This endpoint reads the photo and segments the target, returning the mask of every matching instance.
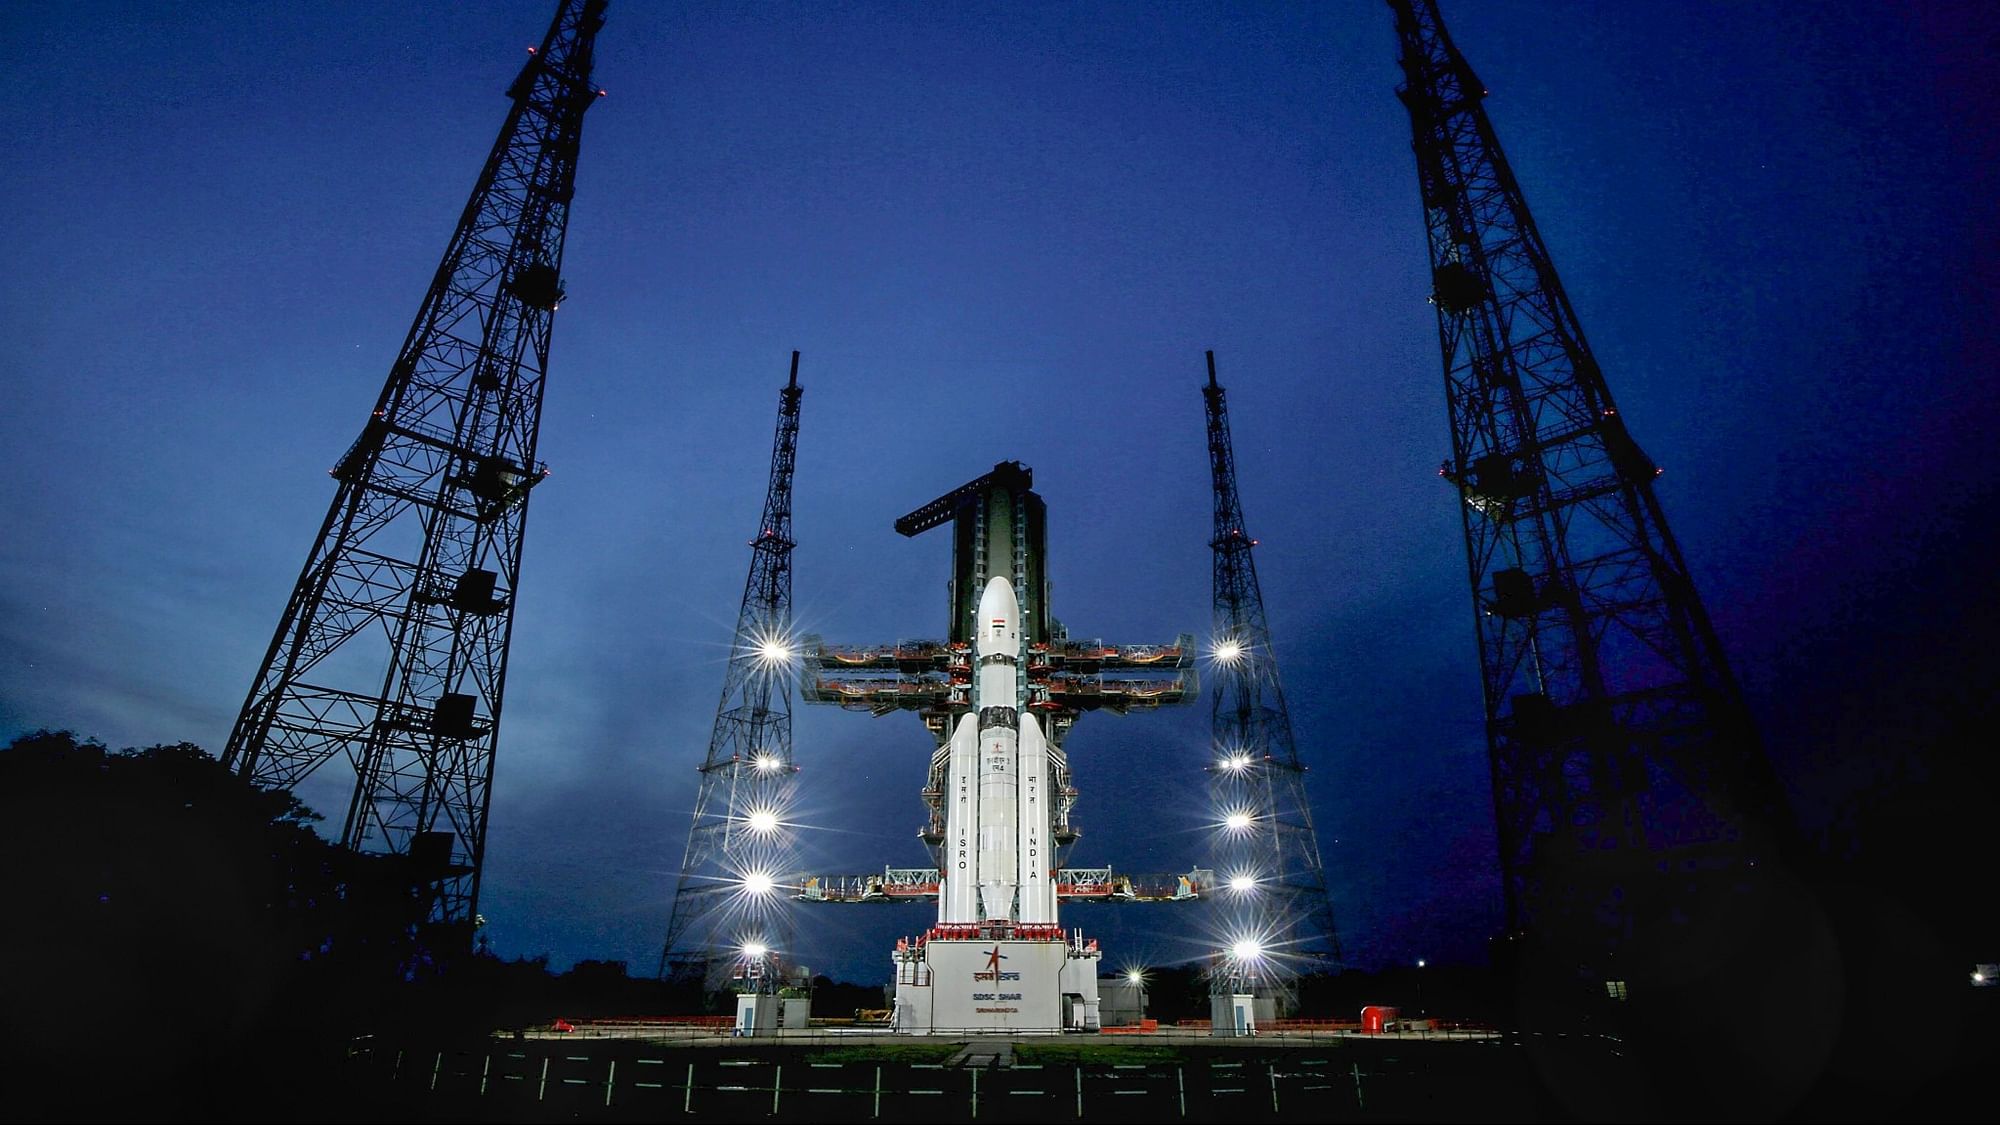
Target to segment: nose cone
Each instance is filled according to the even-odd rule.
[[[996,576],[989,581],[982,594],[978,610],[978,637],[982,647],[998,641],[1011,648],[1017,643],[1020,615],[1019,601],[1010,580],[1003,576]]]

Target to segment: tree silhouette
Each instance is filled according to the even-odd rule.
[[[174,1098],[209,1106],[198,1077],[281,1036],[296,1052],[343,1036],[396,1002],[396,970],[409,938],[396,913],[410,896],[380,859],[351,854],[321,839],[311,826],[320,818],[287,792],[259,790],[189,742],[115,752],[71,732],[42,730],[18,738],[0,753],[0,893],[10,923],[0,929],[0,957],[11,975],[3,1016],[10,1069],[34,1076],[3,1095],[68,1117],[81,1108],[73,1099],[115,1112],[118,1089],[146,1089],[145,1116],[175,1116]]]

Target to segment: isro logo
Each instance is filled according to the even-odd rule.
[[[1008,972],[1000,970],[999,963],[1008,957],[1000,952],[1000,947],[996,944],[987,956],[988,970],[983,972],[976,971],[973,975],[975,981],[1018,981],[1021,975],[1018,971]]]

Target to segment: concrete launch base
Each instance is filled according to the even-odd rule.
[[[1102,956],[1097,948],[1081,948],[1061,940],[936,940],[900,946],[893,954],[897,986],[893,1028],[905,1034],[1011,1033],[1058,1034],[1066,1030],[1098,1031],[1099,1023],[1097,972]]]

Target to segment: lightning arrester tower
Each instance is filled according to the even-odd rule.
[[[1224,388],[1217,381],[1213,351],[1206,353],[1208,380],[1203,389],[1214,499],[1213,548],[1212,732],[1215,760],[1209,765],[1216,817],[1222,818],[1214,860],[1221,891],[1220,907],[1231,944],[1247,939],[1319,968],[1340,956],[1334,920],[1304,781],[1305,768],[1296,746],[1274,654],[1252,552],[1257,542],[1247,534],[1239,492]],[[1277,980],[1232,953],[1214,982],[1220,988],[1229,976]],[[1232,886],[1239,880],[1250,881],[1242,890]]]
[[[1439,472],[1459,493],[1482,671],[1489,751],[1508,924],[1582,967],[1619,958],[1633,974],[1686,936],[1682,921],[1705,916],[1700,905],[1740,896],[1782,806],[1723,652],[1654,491],[1657,467],[1627,431],[1483,107],[1486,90],[1454,45],[1432,0],[1392,0],[1405,81],[1399,92],[1412,121],[1451,426],[1451,453]]]
[[[471,945],[529,493],[547,474],[536,448],[554,312],[565,295],[560,273],[583,115],[601,93],[591,82],[593,41],[603,21],[605,0],[564,0],[543,40],[507,91],[512,105],[410,330],[359,436],[331,471],[337,491],[223,753],[224,765],[268,788],[290,789],[336,758],[354,773],[341,839],[349,849],[405,856],[411,882],[421,890],[420,921],[454,931],[433,946]]]
[[[732,902],[753,874],[775,879],[789,874],[795,865],[785,824],[797,771],[793,761],[791,698],[798,657],[792,631],[793,482],[803,389],[797,382],[799,353],[792,352],[790,380],[780,393],[767,492],[728,660],[723,689],[701,775],[693,818],[663,946],[660,976],[680,982],[711,985],[715,969],[732,963],[737,947],[751,941],[784,955],[795,954],[786,902],[776,894],[745,895],[744,934],[720,934],[718,909]]]

